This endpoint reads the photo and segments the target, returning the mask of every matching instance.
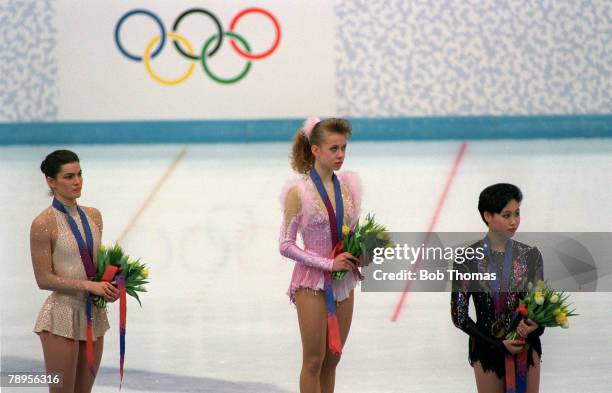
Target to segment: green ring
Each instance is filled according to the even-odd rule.
[[[203,68],[205,72],[210,78],[219,83],[224,84],[228,84],[235,83],[239,81],[245,77],[251,68],[252,62],[248,61],[246,66],[241,73],[237,76],[233,78],[225,79],[218,77],[212,73],[208,66],[206,62],[205,57],[208,52],[208,48],[217,36],[217,33],[208,39],[204,45],[202,50],[201,57],[201,61]],[[237,34],[233,32],[227,32],[224,34],[239,41],[249,54],[251,53],[251,49],[249,45],[244,38]]]

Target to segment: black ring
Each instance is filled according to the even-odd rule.
[[[202,13],[210,17],[216,25],[217,29],[218,42],[217,43],[208,56],[211,57],[217,52],[221,45],[223,38],[223,32],[221,24],[217,17],[209,11],[205,9],[197,8],[193,8],[187,10],[180,15],[175,21],[173,25],[172,31],[175,33],[182,19],[189,15],[193,13]],[[176,40],[173,40],[173,43],[176,49],[184,56],[193,60],[199,60],[201,56],[195,56],[184,51]]]

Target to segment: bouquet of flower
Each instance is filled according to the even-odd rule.
[[[342,229],[342,236],[341,241],[337,247],[339,249],[336,255],[342,252],[348,252],[360,260],[360,266],[368,266],[371,262],[374,249],[380,247],[385,248],[393,246],[389,235],[386,231],[385,227],[375,221],[374,215],[368,214],[361,225],[358,221],[353,229],[345,225]],[[333,279],[342,279],[347,272],[345,271],[332,272]]]
[[[97,264],[96,281],[113,281],[116,275],[120,274],[124,277],[125,283],[126,293],[136,299],[141,306],[142,306],[137,292],[146,292],[144,285],[148,283],[148,269],[145,264],[140,262],[140,259],[136,260],[132,260],[126,255],[118,244],[116,244],[110,248],[101,246],[97,253]],[[107,301],[102,297],[95,297],[93,304],[99,308],[105,308]]]
[[[568,317],[578,315],[574,313],[575,309],[569,309],[571,303],[567,303],[569,296],[563,292],[557,292],[546,286],[545,282],[540,280],[536,286],[529,282],[529,295],[522,300],[517,310],[517,317],[515,322],[506,337],[506,339],[513,340],[517,338],[516,326],[520,320],[519,318],[525,318],[536,322],[539,326],[568,328],[569,324]]]

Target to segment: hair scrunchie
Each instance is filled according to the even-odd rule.
[[[305,121],[302,128],[302,132],[307,139],[310,140],[310,138],[312,131],[317,124],[321,121],[320,118],[316,117],[310,117],[305,120]]]

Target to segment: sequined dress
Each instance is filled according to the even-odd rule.
[[[496,317],[495,308],[488,283],[484,282],[464,281],[453,281],[453,291],[451,297],[451,311],[453,323],[469,335],[469,362],[473,366],[475,362],[479,361],[485,371],[494,371],[498,377],[503,378],[505,374],[504,358],[507,351],[502,342],[505,335],[508,331],[512,315],[521,301],[526,295],[525,289],[529,282],[534,283],[543,279],[543,263],[541,254],[538,249],[513,240],[512,255],[512,265],[509,283],[509,292],[507,296],[500,315]],[[528,366],[534,366],[533,351],[537,352],[541,357],[542,351],[540,337],[545,327],[539,327],[526,338],[529,345],[527,356]],[[490,261],[486,257],[479,261],[473,259],[462,264],[454,264],[454,269],[464,273],[470,273],[488,271]],[[491,255],[494,263],[499,267],[497,271],[503,266],[504,252],[493,251]],[[474,303],[477,319],[475,323],[469,316],[469,303],[470,297]],[[474,249],[485,246],[481,240],[469,247]]]
[[[280,233],[279,248],[282,255],[296,262],[287,294],[293,303],[295,300],[295,292],[302,287],[314,290],[323,290],[324,284],[324,272],[332,270],[333,261],[330,257],[332,250],[330,227],[328,214],[322,200],[317,191],[316,187],[308,175],[303,178],[289,182],[285,187],[281,197],[284,215]],[[337,174],[340,184],[344,207],[344,224],[353,227],[359,218],[361,192],[359,177],[353,172],[342,172]],[[348,272],[341,280],[333,280],[333,292],[335,301],[341,301],[347,298],[352,290],[362,278],[358,272]],[[297,244],[297,237],[298,233],[303,241],[303,248]],[[330,193],[330,198],[333,202],[334,198]]]
[[[36,333],[47,331],[56,335],[76,340],[86,340],[86,301],[88,292],[80,290],[67,290],[65,291],[53,291],[45,301],[38,315],[34,329]],[[86,280],[87,276],[80,256],[77,243],[64,214],[50,206],[57,226],[57,237],[53,248],[52,259],[53,271],[56,276],[80,280]],[[94,340],[103,335],[109,327],[106,311],[93,306],[92,313],[94,332]],[[92,232],[95,250],[99,249],[101,238],[101,231],[92,218],[85,210]],[[81,233],[84,237],[84,230],[79,216],[75,209],[69,209],[72,217],[76,222]],[[94,251],[94,264],[96,262],[96,252]]]

